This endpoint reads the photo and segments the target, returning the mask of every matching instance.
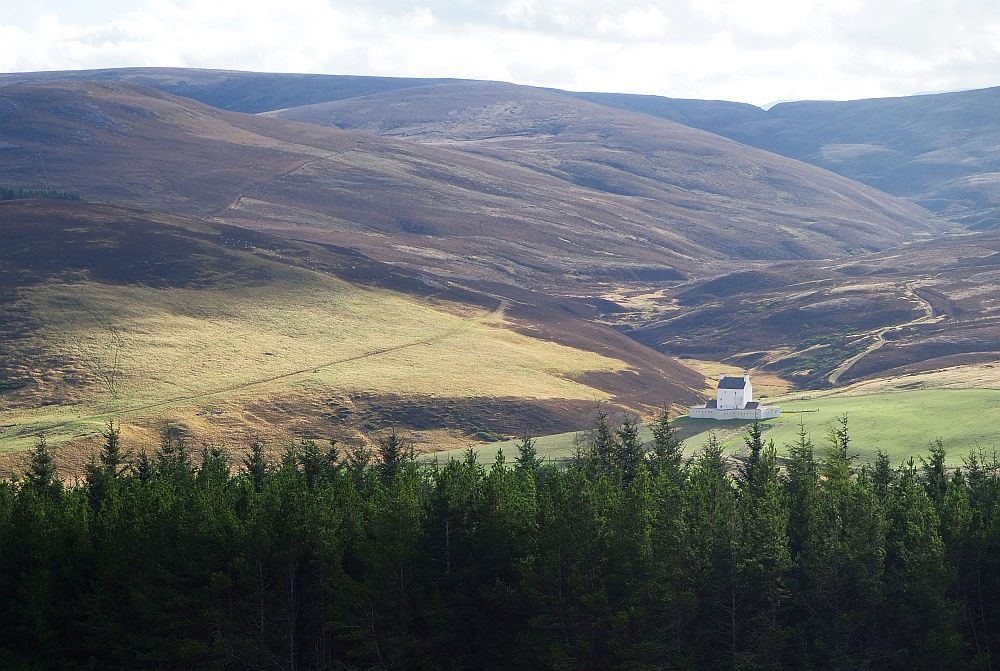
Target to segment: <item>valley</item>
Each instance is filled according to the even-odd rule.
[[[858,419],[866,459],[880,445],[899,458],[921,430],[961,445],[993,441],[966,408],[992,408],[994,387],[979,383],[1000,358],[1000,236],[991,226],[991,119],[955,111],[990,92],[955,97],[778,106],[770,111],[728,103],[568,92],[482,81],[289,75],[149,68],[0,75],[0,168],[6,188],[66,194],[73,201],[26,199],[0,206],[0,469],[16,470],[21,451],[43,435],[78,472],[107,421],[119,420],[128,439],[149,443],[166,429],[200,443],[241,447],[264,436],[275,453],[297,437],[331,438],[365,445],[380,428],[400,427],[420,452],[455,450],[527,433],[574,435],[598,406],[647,418],[666,403],[678,411],[704,397],[706,370],[747,370],[770,383],[768,396],[788,395],[791,413],[822,397],[824,409],[808,416],[816,436],[841,411],[885,423],[936,405],[968,430],[952,434],[937,420],[911,422],[915,431],[889,440]],[[861,144],[897,152],[893,163],[843,158]],[[945,182],[931,181],[933,157],[965,166]],[[905,387],[939,374],[968,389]],[[891,131],[903,113],[915,119],[904,142]],[[697,446],[705,431],[683,418],[679,424]],[[769,429],[778,443],[787,440],[790,422]],[[553,454],[565,454],[565,438],[555,439]]]
[[[803,262],[729,274],[676,287],[662,298],[671,309],[674,302],[681,309],[646,310],[642,323],[629,327],[634,338],[675,354],[715,359],[784,375],[801,387],[821,387],[860,379],[996,360],[1000,354],[1000,238],[994,233],[974,233],[903,245],[892,251],[839,262]]]
[[[747,144],[816,165],[919,204],[952,221],[981,230],[996,228],[998,220],[1000,156],[995,139],[1000,127],[995,111],[1000,95],[1000,86],[981,89],[900,97],[845,101],[803,101],[778,103],[767,110],[744,104],[619,94],[570,94],[588,100],[683,123]]]

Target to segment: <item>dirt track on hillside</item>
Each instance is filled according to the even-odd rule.
[[[388,347],[380,348],[358,355],[341,358],[272,376],[191,395],[174,397],[165,400],[112,412],[99,413],[49,425],[42,429],[19,435],[18,437],[36,437],[53,430],[76,422],[118,418],[168,407],[176,404],[192,402],[243,391],[258,386],[292,379],[298,376],[310,374],[328,368],[423,345],[430,345],[458,334],[469,328],[472,323],[480,323],[502,316],[508,305],[507,300],[501,299],[497,306],[490,312],[467,323],[432,336]]]
[[[841,377],[860,360],[879,349],[886,344],[885,335],[887,333],[930,321],[936,317],[933,305],[925,298],[919,295],[912,282],[906,282],[904,286],[905,295],[920,302],[924,310],[923,315],[906,323],[884,327],[866,334],[866,338],[872,336],[876,339],[863,351],[847,359],[830,373],[828,380],[831,384],[836,385]]]

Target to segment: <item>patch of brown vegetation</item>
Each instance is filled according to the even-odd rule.
[[[633,336],[666,352],[704,358],[723,358],[727,362],[781,373],[802,386],[822,386],[826,377],[849,362],[839,380],[845,382],[943,366],[962,361],[991,360],[1000,350],[1000,233],[979,232],[906,245],[892,251],[843,262],[795,262],[781,265],[782,284],[769,279],[744,284],[746,272],[728,273],[707,281],[686,283],[666,292],[666,296],[689,304],[682,310],[671,309],[650,317],[632,332]],[[754,278],[778,276],[778,268],[754,272]]]

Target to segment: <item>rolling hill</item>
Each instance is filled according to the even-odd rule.
[[[996,225],[998,202],[996,131],[999,87],[969,91],[838,102],[810,101],[780,103],[767,110],[749,104],[724,101],[669,98],[663,96],[548,90],[552,93],[663,119],[718,134],[739,142],[807,162],[911,200],[959,223],[986,228]],[[277,111],[320,103],[358,99],[377,94],[403,95],[431,85],[491,86],[497,83],[460,80],[267,73],[171,68],[126,68],[105,70],[0,74],[0,86],[12,82],[69,79],[136,83],[192,98],[223,109],[252,113]]]
[[[927,214],[800,163],[790,162],[678,124],[661,122],[644,115],[625,113],[539,89],[491,82],[450,82],[279,111],[274,116],[453,148],[516,164],[599,194],[624,198],[637,211],[704,247],[738,259],[769,259],[823,257],[846,250],[881,248],[886,240],[930,229]]]
[[[11,185],[40,185],[78,193],[82,198],[222,221],[298,239],[349,246],[371,257],[452,277],[530,287],[576,287],[597,281],[679,280],[709,263],[735,259],[816,258],[885,247],[933,229],[926,212],[829,173],[674,124],[591,105],[540,91],[492,87],[495,97],[533,95],[514,114],[487,115],[478,140],[431,144],[223,111],[187,99],[127,84],[78,81],[13,84],[0,88],[0,166]],[[420,114],[448,117],[438,100],[465,107],[471,97],[489,102],[487,94],[472,87],[464,95],[433,93],[443,84],[417,87],[429,105]],[[506,134],[491,126],[507,119],[536,129]],[[357,99],[382,108],[385,94]],[[554,123],[566,124],[556,136],[545,130]]]
[[[0,74],[0,86],[21,82],[72,81],[87,81],[108,83],[123,82],[154,88],[167,93],[192,99],[223,110],[254,114],[328,101],[369,95],[386,91],[447,82],[456,80],[313,74],[267,73],[225,70],[174,68],[113,68],[89,70],[33,72]]]
[[[0,203],[0,339],[0,452],[26,447],[43,433],[53,443],[86,448],[105,421],[117,417],[134,434],[157,433],[166,423],[196,438],[243,445],[254,436],[329,435],[356,443],[363,433],[390,425],[411,430],[420,445],[460,444],[476,437],[574,426],[598,401],[642,413],[666,401],[684,402],[701,392],[701,376],[607,328],[571,314],[586,314],[586,306],[542,299],[507,314],[510,300],[466,291],[381,264],[347,250],[293,242],[229,226],[123,208],[77,202],[26,200]],[[562,312],[563,318],[533,322],[529,316],[545,317],[545,310]]]
[[[811,163],[910,200],[951,219],[973,227],[995,228],[1000,220],[1000,147],[995,140],[1000,130],[1000,117],[995,113],[1000,105],[1000,87],[938,94],[837,102],[811,101],[780,103],[766,111],[752,106],[718,101],[681,100],[650,96],[592,93],[572,94],[583,99],[664,118],[713,132],[746,144]]]

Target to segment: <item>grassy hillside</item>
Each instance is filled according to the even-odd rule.
[[[509,301],[447,288],[352,254],[176,217],[77,202],[17,201],[0,204],[0,230],[7,242],[0,255],[0,451],[20,450],[44,434],[53,443],[87,444],[109,418],[121,419],[129,432],[149,438],[170,422],[199,439],[247,442],[252,436],[333,435],[349,441],[387,424],[414,431],[416,441],[435,445],[480,433],[518,433],[530,427],[563,426],[598,401],[623,403],[640,411],[669,397],[695,396],[689,385],[700,377],[654,352],[612,346],[618,340],[630,342],[605,326],[564,323],[576,336],[558,344],[523,318],[508,318]],[[634,385],[636,376],[658,381],[651,385]]]

